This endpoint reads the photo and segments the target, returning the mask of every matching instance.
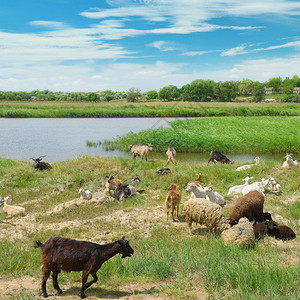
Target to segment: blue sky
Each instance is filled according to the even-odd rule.
[[[55,91],[101,91],[109,89],[116,91],[125,91],[131,88],[138,88],[143,91],[156,90],[171,84],[180,87],[197,79],[211,79],[215,81],[240,80],[246,78],[263,82],[273,77],[284,77],[300,76],[300,1],[272,0],[231,0],[225,1],[177,0],[14,0],[1,0],[0,9],[0,90],[25,91],[49,89]]]

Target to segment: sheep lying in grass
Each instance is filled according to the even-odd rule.
[[[254,160],[255,163],[241,166],[237,168],[237,171],[241,171],[249,169],[253,166],[256,165],[258,165],[261,159],[260,157],[255,157]]]
[[[226,230],[221,233],[221,238],[223,241],[225,245],[232,244],[234,244],[240,246],[253,246],[255,242],[255,236],[253,228],[248,219],[244,217],[239,220],[238,224],[237,224]]]
[[[11,216],[26,216],[27,214],[26,209],[20,206],[11,205],[7,204],[12,202],[12,201],[10,197],[5,197],[3,202],[4,204],[3,211],[7,214]]]
[[[82,199],[88,200],[92,199],[92,194],[89,190],[85,190],[81,188],[80,187],[79,191],[80,196],[81,194],[80,199]]]
[[[245,183],[242,185],[237,185],[230,188],[227,195],[229,196],[230,195],[234,195],[241,194],[243,189],[248,185],[249,185],[251,179],[253,179],[252,175],[251,177],[248,177],[248,176],[243,179],[242,179]]]
[[[177,216],[178,219],[179,206],[181,199],[181,193],[176,184],[175,183],[171,183],[168,188],[168,191],[165,202],[166,209],[166,213],[167,219],[168,221],[169,210],[171,207],[171,212],[173,221],[175,221],[174,215],[178,215]]]
[[[264,194],[258,191],[250,191],[249,193],[243,196],[238,197],[235,203],[235,205],[229,217],[230,221],[230,224],[233,225],[237,224],[240,218],[245,217],[249,219],[249,221],[257,220],[263,213],[264,195]]]
[[[191,232],[193,222],[197,224],[204,225],[208,228],[210,232],[214,233],[219,234],[230,227],[229,221],[223,214],[223,210],[221,206],[208,200],[201,198],[192,198],[185,202],[183,209],[186,215],[186,221],[189,227],[189,231]]]

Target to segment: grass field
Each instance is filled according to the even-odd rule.
[[[247,102],[239,103],[213,103],[171,102],[154,102],[130,103],[123,101],[112,101],[108,103],[72,102],[44,102],[31,101],[27,102],[13,101],[0,101],[0,117],[9,118],[52,118],[56,117],[61,118],[94,118],[117,117],[198,117],[221,116],[300,116],[300,104],[270,103],[251,103]]]
[[[40,263],[41,251],[32,247],[34,240],[44,241],[53,236],[62,236],[101,243],[107,243],[125,236],[136,252],[132,257],[123,260],[117,256],[106,262],[98,272],[99,281],[85,292],[89,299],[111,298],[138,299],[216,299],[297,299],[300,291],[300,265],[299,228],[300,210],[299,169],[285,170],[276,162],[263,161],[249,171],[237,172],[236,167],[242,164],[226,165],[207,165],[207,160],[192,165],[181,163],[175,166],[169,166],[172,170],[172,174],[158,177],[154,172],[159,168],[166,167],[166,160],[154,160],[150,154],[148,162],[126,158],[106,158],[86,156],[71,160],[53,163],[53,169],[48,172],[38,172],[27,162],[5,159],[0,159],[0,176],[1,196],[11,195],[14,204],[24,206],[29,214],[25,217],[8,217],[0,210],[0,220],[6,223],[0,223],[0,299],[38,299],[40,294],[41,274]],[[190,198],[184,190],[187,182],[195,178],[198,172],[204,173],[203,185],[212,183],[220,194],[225,195],[231,186],[242,183],[242,179],[247,175],[254,176],[254,182],[271,175],[280,183],[284,191],[282,195],[266,194],[265,211],[269,211],[278,222],[289,226],[297,233],[297,239],[286,242],[278,241],[270,237],[266,238],[251,249],[245,249],[234,246],[224,246],[219,237],[210,235],[204,227],[194,226],[192,236],[188,231],[181,205],[178,222],[166,221],[164,203],[168,185],[172,182],[177,183],[183,195],[182,202]],[[115,201],[104,192],[105,176],[113,172],[127,184],[133,176],[138,175],[142,181],[139,187],[146,190],[145,194],[138,195],[120,202]],[[80,272],[64,273],[59,274],[59,282],[65,294],[59,299],[79,299]],[[81,187],[92,190],[94,199],[87,201],[79,200],[78,190]],[[224,213],[228,217],[233,207],[234,199],[226,197]],[[50,279],[47,285],[50,295],[49,299],[56,299]]]
[[[129,133],[112,141],[106,141],[103,144],[106,149],[115,149],[128,150],[128,145],[152,143],[154,151],[165,152],[169,146],[173,146],[179,152],[185,152],[208,153],[214,149],[226,153],[288,153],[298,154],[300,151],[300,119],[292,117],[210,117],[208,118],[189,119],[170,122],[172,128],[161,128],[153,130],[144,130],[137,133]]]

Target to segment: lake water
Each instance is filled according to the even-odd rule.
[[[106,151],[101,147],[87,147],[86,142],[89,141],[95,142],[113,139],[120,135],[123,135],[131,131],[136,132],[145,129],[153,129],[161,127],[170,127],[168,121],[175,120],[171,118],[99,118],[95,119],[87,118],[74,119],[58,118],[30,118],[12,119],[0,118],[0,157],[24,160],[28,160],[32,157],[42,155],[46,155],[45,161],[60,161],[77,157],[81,155],[116,156],[131,156],[130,152],[114,151]],[[208,160],[209,154],[189,153],[177,153],[177,161],[188,161],[192,163],[202,161]],[[226,153],[229,158],[236,161],[246,161],[251,162],[256,155],[230,155]],[[151,152],[148,159],[166,159],[165,153],[157,153]],[[263,159],[269,159],[283,161],[283,155],[261,155]]]

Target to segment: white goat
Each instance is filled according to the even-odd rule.
[[[282,189],[280,184],[277,183],[273,177],[271,177],[268,179],[263,178],[261,179],[262,183],[266,185],[265,187],[265,191],[271,192],[277,194],[278,194],[282,193]]]
[[[92,194],[89,190],[85,190],[81,188],[80,187],[79,192],[80,196],[81,194],[80,199],[90,200],[92,198]]]
[[[286,161],[284,161],[282,166],[283,168],[292,169],[298,166],[299,165],[298,161],[294,161],[292,158],[292,154],[288,154],[288,152],[285,157]]]
[[[252,166],[260,164],[259,163],[261,158],[258,156],[254,158],[254,162],[256,163],[241,166],[237,168],[237,171],[241,171],[243,170],[250,169]]]
[[[244,187],[247,187],[245,186],[249,185],[251,179],[253,179],[252,175],[251,177],[249,177],[248,176],[243,179],[242,179],[245,183],[241,185],[237,185],[230,188],[227,195],[230,195],[241,194]]]
[[[246,186],[242,189],[242,195],[245,195],[251,191],[253,191],[255,190],[260,192],[263,193],[267,190],[268,190],[268,186],[271,184],[271,180],[269,179],[268,179],[263,182],[255,182]]]
[[[206,194],[204,190],[202,189],[201,185],[198,184],[193,182],[189,182],[186,189],[186,192],[191,192],[191,198],[206,198]]]
[[[9,215],[14,216],[19,216],[17,215],[26,216],[27,213],[25,208],[18,206],[9,205],[7,204],[12,202],[10,201],[12,201],[10,197],[5,197],[4,200],[4,204],[3,211]]]
[[[220,206],[224,206],[225,202],[224,197],[217,192],[213,191],[212,187],[208,186],[209,187],[204,187],[204,191],[206,195],[212,203],[213,202],[219,204]]]

